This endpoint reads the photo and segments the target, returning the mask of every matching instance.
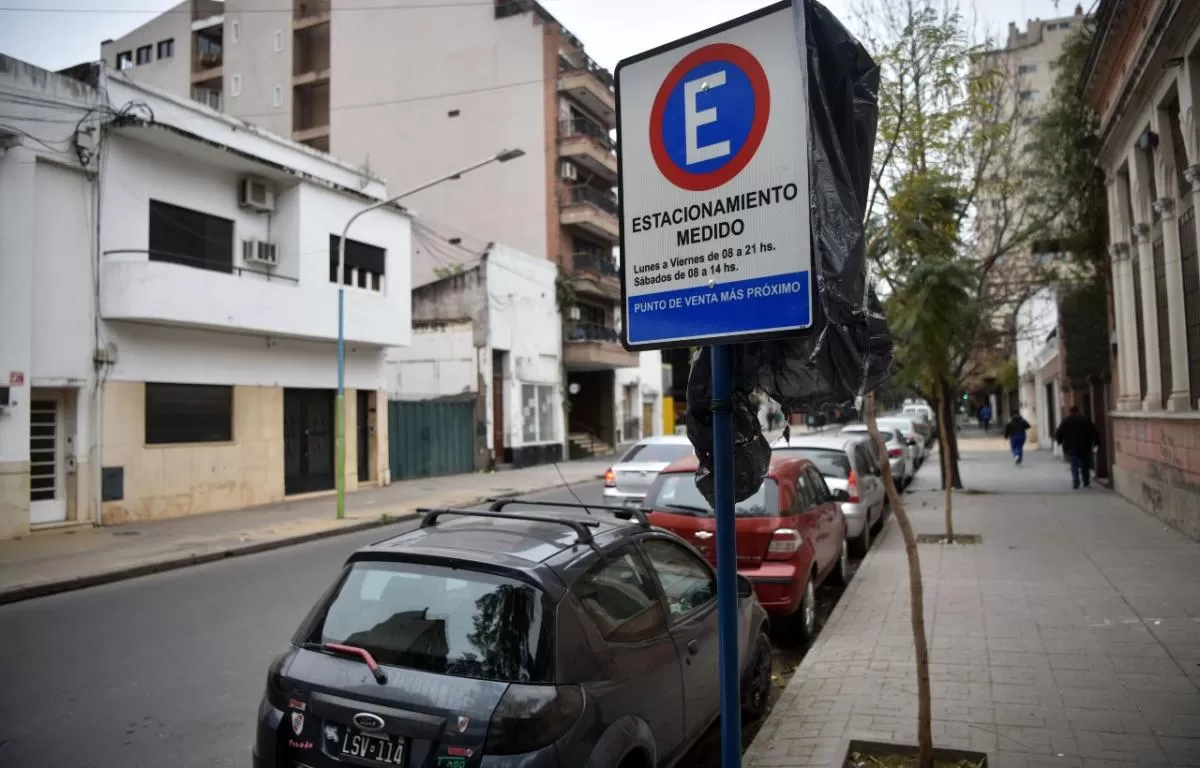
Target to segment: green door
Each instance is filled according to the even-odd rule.
[[[474,403],[469,401],[389,401],[389,457],[391,477],[394,481],[433,476],[474,472]]]

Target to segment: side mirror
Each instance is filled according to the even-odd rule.
[[[850,495],[846,489],[832,489],[833,500],[840,503],[848,503],[850,500]]]
[[[750,598],[754,593],[753,584],[748,578],[738,573],[737,578],[737,582],[738,598]]]

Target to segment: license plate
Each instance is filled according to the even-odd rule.
[[[382,765],[398,766],[403,764],[404,748],[402,741],[392,741],[386,737],[372,735],[363,733],[347,728],[344,734],[341,746],[341,755],[348,756],[369,761]]]

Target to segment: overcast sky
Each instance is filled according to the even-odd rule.
[[[179,0],[0,0],[0,53],[52,70],[99,58],[101,40],[118,37],[151,19],[155,14],[176,4]],[[773,0],[542,0],[544,6],[584,43],[591,56],[609,69],[624,57],[714,25],[768,4]],[[1049,18],[1072,13],[1077,0],[1061,0],[1056,11],[1055,0],[961,0],[966,15],[974,14],[991,32],[1002,32],[1011,20],[1023,25],[1028,18]],[[825,4],[846,23],[851,24],[851,9],[858,6],[857,0],[825,0]],[[395,0],[398,5],[410,0]]]

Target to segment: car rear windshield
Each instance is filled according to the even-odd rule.
[[[774,451],[790,458],[802,458],[811,461],[820,473],[826,478],[843,479],[848,479],[851,469],[850,459],[844,451],[836,449],[806,448],[794,447],[796,448],[778,448]]]
[[[653,463],[669,463],[693,455],[693,447],[687,443],[645,443],[636,445],[621,459],[620,463],[644,462]]]
[[[310,630],[301,636],[302,642],[347,644],[368,650],[378,663],[450,675],[504,682],[551,682],[549,625],[543,606],[542,593],[529,585],[500,576],[461,569],[405,563],[360,561],[351,565],[322,611],[318,612]]]
[[[661,474],[649,496],[647,506],[652,509],[668,512],[677,512],[713,515],[712,509],[695,484],[695,474],[688,472]],[[779,517],[778,494],[777,485],[773,479],[766,478],[755,494],[735,505],[735,515],[739,517]]]

